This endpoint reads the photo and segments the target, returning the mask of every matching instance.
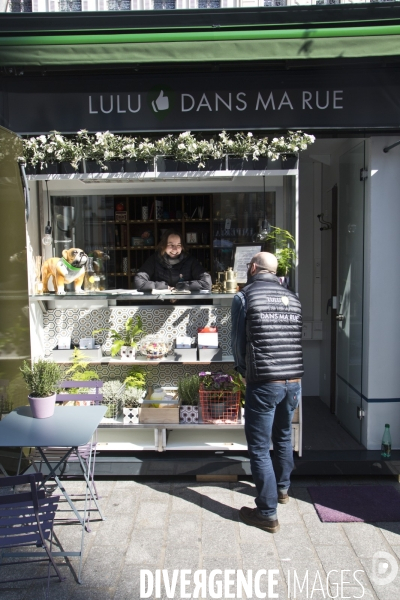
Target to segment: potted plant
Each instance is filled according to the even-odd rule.
[[[120,332],[114,329],[101,329],[93,331],[93,335],[94,335],[103,331],[109,331],[112,342],[111,351],[111,356],[116,356],[120,351],[121,355],[121,360],[134,360],[136,351],[137,342],[142,331],[143,333],[141,316],[137,315],[135,321],[133,317],[128,318],[125,324],[124,329]]]
[[[178,383],[178,395],[181,402],[180,407],[180,423],[199,423],[199,395],[200,379],[198,374],[190,375],[186,374]]]
[[[146,386],[146,378],[145,371],[141,367],[133,366],[129,371],[127,376],[124,381],[126,388],[132,387],[137,388],[144,390]]]
[[[123,423],[126,424],[135,424],[139,423],[139,407],[142,402],[145,391],[143,388],[129,386],[125,388],[123,398],[123,412],[124,416]]]
[[[242,376],[236,371],[232,371],[231,374],[233,382],[233,392],[240,392],[240,407],[241,419],[243,422],[244,416],[245,400],[246,386],[245,382]]]
[[[266,243],[270,242],[274,246],[273,250],[278,260],[277,276],[283,279],[282,283],[288,285],[288,278],[290,271],[295,264],[296,259],[295,240],[289,231],[277,227],[271,226],[268,234],[265,240]]]
[[[121,381],[117,380],[111,380],[103,383],[103,399],[102,404],[107,405],[107,410],[104,416],[105,419],[112,419],[116,420],[120,414],[123,403],[124,385]]]
[[[55,406],[56,394],[57,387],[61,377],[61,371],[59,365],[53,362],[41,358],[29,365],[26,360],[20,369],[24,380],[29,390],[29,401],[31,408],[33,418],[47,418],[53,415]]]
[[[200,404],[202,411],[202,417],[204,422],[219,423],[236,423],[238,419],[240,396],[240,390],[238,390],[231,375],[220,372],[215,373],[207,372],[199,372],[200,384]]]

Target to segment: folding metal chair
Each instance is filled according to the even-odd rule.
[[[57,577],[60,582],[64,580],[52,556],[52,536],[54,519],[59,496],[45,498],[45,491],[36,487],[44,477],[41,473],[27,475],[13,476],[0,479],[0,488],[8,487],[13,488],[18,485],[30,484],[29,491],[4,495],[0,495],[0,567],[9,566],[19,566],[23,564],[48,561],[48,575],[42,576],[24,577],[20,576],[15,579],[0,579],[0,584],[40,579],[48,579],[48,590],[51,577]],[[25,551],[30,546],[43,549],[45,551]],[[54,568],[55,574],[51,575],[50,567]],[[31,560],[15,560],[20,558],[31,558]],[[3,561],[3,557],[12,559],[7,562]],[[20,548],[20,551],[9,551],[15,548]]]
[[[87,473],[91,483],[91,491],[89,499],[89,508],[86,527],[89,532],[89,518],[92,496],[95,501],[97,510],[99,510],[96,500],[99,496],[94,479],[97,438],[95,435],[95,439],[83,446],[78,447],[78,451],[79,455],[72,453],[65,459],[65,448],[59,447],[48,447],[42,450],[46,457],[49,463],[57,464],[55,470],[59,469],[60,473],[59,477],[67,476],[68,467],[69,463],[77,463],[81,458],[86,465]],[[82,388],[95,389],[94,393],[89,392],[85,393],[68,394],[63,392],[56,395],[56,403],[61,403],[72,402],[84,405],[97,405],[102,404],[103,396],[102,389],[103,385],[103,381],[99,380],[85,381],[71,381],[69,380],[60,382],[59,387],[62,389],[73,389]],[[27,458],[37,473],[42,470],[44,461],[41,454],[36,448],[32,448]]]

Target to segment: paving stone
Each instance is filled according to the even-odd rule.
[[[304,562],[305,561],[312,561],[317,559],[314,548],[311,543],[307,543],[306,541],[295,543],[289,540],[283,534],[279,539],[277,535],[282,534],[282,527],[280,533],[274,535],[274,540],[280,560],[283,561],[287,561],[291,563],[294,561]]]
[[[375,523],[375,526],[379,528],[382,534],[385,538],[389,544],[393,546],[400,545],[400,522],[394,522],[392,523]]]
[[[380,530],[371,524],[363,523],[343,523],[343,529],[351,545],[359,558],[371,557],[378,551],[386,551],[389,549],[385,538],[382,534]]]
[[[237,521],[238,517],[237,510],[224,502],[216,500],[212,498],[203,498],[202,505],[202,516],[203,520],[218,520],[222,519],[231,520]]]
[[[348,540],[342,528],[341,524],[335,523],[322,523],[316,514],[305,513],[302,517],[307,528],[308,534],[313,545],[327,545],[331,546],[342,545],[348,545]]]
[[[82,586],[87,587],[95,586],[98,587],[109,587],[116,584],[119,578],[121,570],[124,564],[125,552],[117,546],[109,546],[106,551],[102,548],[92,547],[90,554],[85,562],[84,568],[82,574]]]
[[[159,565],[161,559],[163,554],[163,533],[152,529],[133,529],[130,543],[126,552],[125,561],[126,565],[137,565],[144,564]]]
[[[201,535],[202,543],[202,550],[204,555],[214,554],[215,555],[232,553],[232,548],[236,549],[237,537],[237,525],[231,522],[221,523],[207,522],[203,522]]]
[[[135,521],[135,529],[146,528],[151,528],[162,529],[164,526],[167,515],[168,509],[167,503],[150,500],[140,504]]]
[[[162,568],[171,570],[179,568],[180,569],[187,569],[196,570],[200,568],[201,554],[200,544],[196,546],[186,546],[177,548],[166,545],[166,549],[164,563]]]
[[[391,545],[391,553],[396,554],[396,555],[400,560],[400,545]]]
[[[265,544],[256,544],[253,546],[250,544],[241,544],[240,548],[243,571],[252,570],[269,569],[280,568],[280,561],[273,541],[266,539]]]
[[[121,547],[126,548],[129,543],[131,533],[134,523],[133,514],[131,517],[127,516],[116,518],[111,518],[103,522],[100,528],[93,534],[92,534],[94,546],[110,546],[117,545]]]
[[[105,509],[106,516],[113,514],[131,514],[135,510],[139,503],[139,499],[137,495],[128,493],[124,489],[115,490],[110,497]]]

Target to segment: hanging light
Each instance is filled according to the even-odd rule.
[[[50,222],[50,204],[48,188],[47,180],[44,182],[46,183],[47,199],[48,221],[46,227],[45,225],[45,230],[44,235],[42,239],[43,246],[47,246],[51,245],[52,241],[52,228]]]
[[[265,174],[263,177],[263,189],[264,211],[264,219],[262,222],[258,232],[253,235],[253,242],[264,242],[266,241],[271,230],[271,227],[267,219],[266,214],[267,213],[266,208],[266,199],[265,178]]]

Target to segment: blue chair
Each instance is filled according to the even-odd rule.
[[[0,490],[9,487],[14,490],[16,486],[29,484],[30,490],[19,493],[12,493],[5,495],[0,495],[0,567],[15,566],[19,567],[21,564],[41,562],[48,562],[47,576],[22,577],[21,575],[14,579],[0,579],[0,584],[38,579],[47,579],[49,589],[50,577],[57,577],[60,582],[64,580],[52,556],[52,536],[54,519],[58,504],[59,496],[54,496],[47,498],[43,489],[37,489],[43,478],[41,472],[29,475],[10,476],[0,479]],[[36,552],[25,550],[31,546],[36,547]],[[54,568],[55,574],[51,575],[50,567]],[[11,558],[9,562],[4,562],[3,558]],[[19,551],[9,552],[17,547]],[[32,560],[15,560],[20,558]],[[39,552],[38,548],[44,550]]]

